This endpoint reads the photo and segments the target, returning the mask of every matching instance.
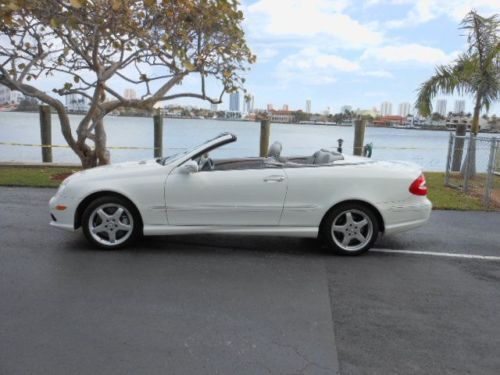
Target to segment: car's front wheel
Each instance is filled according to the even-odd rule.
[[[377,218],[372,209],[362,204],[354,203],[345,203],[334,208],[328,215],[322,228],[322,235],[334,251],[341,254],[350,255],[358,255],[367,251],[373,244],[377,238],[379,230],[379,224]]]
[[[82,217],[82,227],[85,237],[93,244],[105,249],[113,249],[122,247],[134,241],[140,233],[140,219],[134,207],[127,201],[119,197],[111,196],[105,196],[97,199],[90,204],[85,210]]]

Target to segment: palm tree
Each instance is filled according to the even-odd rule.
[[[432,113],[432,100],[438,93],[468,95],[474,96],[474,108],[472,120],[471,132],[475,137],[479,130],[479,117],[482,109],[489,110],[491,104],[498,100],[500,96],[500,46],[499,35],[500,19],[498,14],[488,17],[481,17],[476,11],[472,10],[465,17],[461,23],[461,28],[467,31],[468,50],[463,53],[451,64],[436,66],[435,74],[422,84],[419,90],[416,106],[422,115],[427,116]],[[465,164],[469,168],[462,168],[463,173],[473,177],[475,173],[475,143],[473,140],[470,148],[471,152],[467,154]]]

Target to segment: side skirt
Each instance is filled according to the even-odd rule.
[[[144,235],[174,235],[203,233],[226,234],[252,235],[265,236],[278,236],[297,237],[316,238],[318,235],[318,227],[296,227],[268,226],[264,227],[256,226],[181,226],[145,225],[143,231]]]

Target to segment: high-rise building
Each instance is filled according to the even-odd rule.
[[[284,104],[283,107],[283,111],[289,111],[289,107],[288,104]]]
[[[230,99],[229,110],[233,112],[239,112],[240,110],[240,99],[239,92],[233,92],[235,93],[230,93]]]
[[[305,112],[308,113],[312,113],[311,110],[311,100],[309,99],[307,100],[306,101],[306,105]]]
[[[385,116],[392,115],[392,103],[387,101],[383,102],[382,101],[380,113],[381,111],[381,116]]]
[[[218,111],[218,104],[212,103],[211,104],[211,111],[216,112]]]
[[[399,116],[405,117],[409,115],[410,113],[411,108],[411,104],[408,102],[403,102],[399,104]]]
[[[273,104],[269,103],[268,105],[267,103],[267,111],[272,111],[273,109]]]
[[[13,91],[7,87],[2,85],[0,85],[0,104],[19,104],[24,97],[21,93],[17,91]]]
[[[454,106],[454,113],[456,114],[465,113],[465,100],[456,100]]]
[[[244,108],[244,112],[248,113],[252,113],[254,110],[254,96],[252,95],[250,95],[245,98]]]
[[[131,88],[128,88],[124,90],[124,94],[123,95],[126,100],[135,100],[137,97],[136,91],[135,90]]]
[[[435,112],[441,115],[442,116],[446,116],[447,114],[446,109],[447,111],[447,100],[445,99],[441,99],[436,101],[436,108]]]

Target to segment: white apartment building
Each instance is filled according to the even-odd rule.
[[[254,110],[254,97],[255,96],[251,95],[246,98],[245,99],[244,108],[244,112],[248,113],[252,113]]]
[[[383,102],[382,101],[380,113],[381,116],[385,116],[392,115],[392,103],[387,101]]]
[[[399,116],[406,117],[410,114],[411,108],[411,104],[408,102],[403,102],[399,104]]]
[[[0,105],[7,104],[19,104],[22,100],[24,98],[22,94],[20,92],[14,91],[13,91],[7,87],[2,85],[0,85]]]
[[[137,94],[135,90],[131,88],[128,88],[124,90],[124,92],[123,97],[127,100],[133,100],[137,99]]]
[[[435,112],[436,112],[442,116],[444,116],[443,117],[447,115],[447,100],[443,99],[439,99],[441,100],[437,100],[436,104],[436,108]]]
[[[311,101],[309,98],[307,101],[306,99],[306,105],[305,112],[308,113],[312,113],[311,110],[312,110]]]
[[[465,113],[465,100],[456,100],[454,106],[454,113],[456,114]]]
[[[240,112],[240,97],[239,92],[233,92],[235,93],[230,93],[230,100],[229,107],[229,111],[234,112]]]

